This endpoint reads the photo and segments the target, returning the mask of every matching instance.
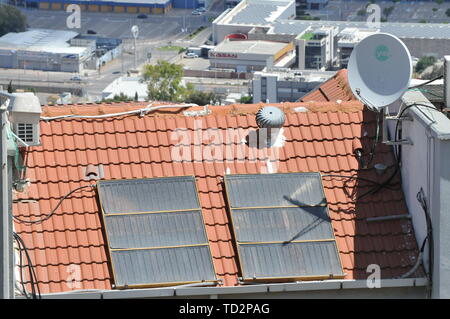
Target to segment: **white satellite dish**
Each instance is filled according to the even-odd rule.
[[[348,67],[348,76],[349,84],[354,95],[363,103],[373,110],[378,111],[399,99],[404,93],[408,89],[413,70],[411,56],[409,51],[405,44],[399,39],[391,34],[383,33],[376,33],[365,38],[355,46],[350,57]]]

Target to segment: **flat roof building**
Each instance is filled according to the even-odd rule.
[[[68,72],[80,72],[84,69],[95,69],[118,56],[121,52],[121,45],[122,41],[118,39],[103,38],[95,36],[84,36],[72,31],[51,30],[45,29],[31,29],[27,31],[18,33],[8,33],[0,38],[0,67],[14,69],[26,69],[47,71]]]
[[[258,103],[263,102],[268,103],[289,102],[293,102],[297,101],[311,91],[333,76],[336,72],[332,71],[315,71],[295,70],[279,68],[268,68],[260,72],[255,72],[252,82],[253,103]]]
[[[339,33],[347,28],[367,29],[367,22],[343,21],[334,21],[294,20],[295,14],[295,1],[282,0],[272,1],[242,0],[237,6],[222,13],[213,23],[213,39],[214,43],[219,43],[228,35],[234,33],[241,33],[250,35],[256,28],[263,31],[266,36],[272,35],[282,41],[298,35],[304,32],[310,28],[331,27],[337,27]],[[380,32],[390,33],[400,38],[408,48],[413,56],[420,57],[426,55],[443,56],[450,52],[450,28],[447,24],[425,23],[400,23],[384,22],[380,24]]]
[[[209,51],[209,56],[212,68],[232,69],[241,72],[258,71],[263,69],[267,66],[272,67],[272,66],[287,67],[291,65],[295,62],[295,53],[293,44],[280,42],[252,40],[236,41],[227,39],[213,49]]]

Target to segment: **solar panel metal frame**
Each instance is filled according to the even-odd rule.
[[[315,240],[309,240],[291,241],[292,243],[313,242],[320,242],[333,241],[335,245],[337,259],[341,270],[342,275],[337,275],[329,276],[332,274],[328,274],[313,276],[273,276],[250,278],[246,277],[241,277],[242,282],[268,281],[266,282],[309,280],[343,279],[345,276],[343,270],[341,258],[337,246],[337,245],[333,229],[332,231],[332,237],[334,238]],[[244,267],[244,257],[242,259],[240,245],[253,244],[257,245],[261,244],[280,243],[278,242],[246,242],[240,243],[237,238],[236,225],[233,214],[233,210],[246,209],[280,208],[285,207],[299,207],[298,205],[286,206],[267,206],[245,207],[238,207],[232,208],[230,203],[231,203],[229,195],[229,188],[227,185],[227,177],[244,176],[255,176],[267,175],[265,174],[226,174],[224,177],[224,187],[227,204],[230,214],[234,237],[236,242],[238,259],[241,270],[242,276],[245,274]],[[292,172],[290,173],[275,173],[270,175],[306,174],[317,174],[320,180],[321,190],[326,203],[316,206],[325,206],[328,217],[329,217],[328,206],[326,199],[321,176],[322,176],[320,172]],[[330,218],[330,227],[332,226]],[[309,207],[313,207],[311,204]]]
[[[174,210],[162,211],[136,212],[117,214],[106,214],[103,208],[101,197],[101,186],[102,182],[123,181],[127,181],[149,179],[154,179],[152,178],[130,179],[102,180],[97,181],[97,188],[102,222],[104,226],[104,231],[107,247],[107,252],[109,256],[114,284],[114,287],[118,289],[138,288],[146,288],[163,287],[206,282],[218,283],[218,282],[211,251],[210,243],[206,231],[201,205],[198,194],[198,189],[195,176],[191,175],[182,175],[184,176],[166,177],[155,177],[155,179],[173,179],[187,177],[191,177],[195,188],[196,200],[199,207],[195,209],[176,210],[177,212],[200,211],[200,215],[203,228],[203,232],[206,239],[206,244],[181,245],[173,246],[149,247],[146,249],[155,249],[191,247],[206,246],[208,247],[209,259],[211,263],[214,279],[212,280],[172,282],[149,283],[125,285],[116,285],[116,271],[112,256],[112,251],[127,251],[142,250],[146,248],[141,248],[111,249],[110,242],[107,226],[106,219],[108,216],[123,215],[151,214],[160,213],[170,213]]]

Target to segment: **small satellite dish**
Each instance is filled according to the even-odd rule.
[[[412,62],[410,52],[404,43],[399,39],[391,34],[383,33],[376,33],[365,38],[355,46],[349,59],[348,70],[348,76],[349,84],[354,95],[363,103],[373,110],[378,111],[394,102],[400,98],[408,88],[412,74]]]

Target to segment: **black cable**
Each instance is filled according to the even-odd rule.
[[[421,87],[433,82],[439,79],[443,78],[443,75],[439,75],[441,76],[438,76],[432,79],[420,84],[413,86],[412,86],[407,89],[412,89]]]
[[[27,264],[29,272],[30,282],[32,293],[31,291],[33,299],[41,298],[41,294],[40,289],[34,267],[30,256],[27,248],[23,240],[17,233],[13,232],[13,237],[17,242],[19,247],[20,259],[21,282],[25,296],[28,298],[23,278],[22,269],[24,267],[22,261],[22,253],[24,252],[27,260]],[[36,289],[37,286],[37,291]]]
[[[375,194],[388,185],[397,174],[400,170],[401,158],[401,149],[399,144],[398,146],[398,152],[399,153],[395,152],[396,160],[396,168],[391,176],[384,182],[377,186],[373,189],[366,192],[359,196],[358,199],[359,200],[371,194]],[[438,110],[433,106],[419,103],[415,103],[407,105],[401,110],[401,111],[398,116],[398,118],[402,118],[401,117],[405,111],[412,107],[417,106],[421,106],[430,108],[434,110]],[[399,127],[399,121],[400,123],[399,119],[396,124],[394,135],[394,142],[397,142],[398,131]]]
[[[93,185],[85,185],[87,186],[82,186],[75,189],[71,191],[65,195],[61,198],[56,206],[49,214],[42,218],[34,221],[24,220],[19,218],[15,216],[13,216],[15,220],[16,220],[21,223],[30,224],[37,224],[45,221],[52,217],[64,200],[72,194],[79,190],[86,188],[94,188],[97,186]]]
[[[380,132],[380,116],[381,112],[377,112],[376,125],[376,132],[375,139],[374,139],[370,153],[369,161],[368,161],[365,166],[367,169],[372,162],[374,158],[376,149],[376,145],[378,144]]]
[[[26,289],[23,277],[23,258],[22,256],[23,252],[22,247],[19,241],[16,237],[16,233],[13,233],[14,238],[16,241],[18,245],[19,251],[19,260],[20,278],[21,283],[23,295],[27,298],[25,299],[30,299]]]
[[[36,291],[35,286],[37,287],[37,291],[39,299],[41,299],[41,294],[37,278],[35,271],[35,267],[34,267],[30,256],[28,252],[28,250],[24,242],[21,237],[17,234],[15,234],[15,238],[20,242],[23,250],[27,259],[30,277],[30,282],[32,289],[32,291],[33,299],[37,299]]]
[[[433,275],[434,257],[434,246],[433,229],[431,219],[429,212],[427,203],[425,199],[425,196],[423,188],[420,188],[419,192],[417,193],[416,197],[422,208],[424,212],[426,223],[427,231],[427,235],[425,239],[428,239],[429,245],[428,267],[429,269],[428,274],[430,285],[432,284]],[[422,253],[424,249],[424,243],[421,249]]]
[[[380,183],[376,181],[358,176],[356,175],[347,175],[329,174],[325,174],[321,176],[324,177],[335,177],[340,178],[355,179],[359,180],[373,184],[378,185],[380,185]]]

